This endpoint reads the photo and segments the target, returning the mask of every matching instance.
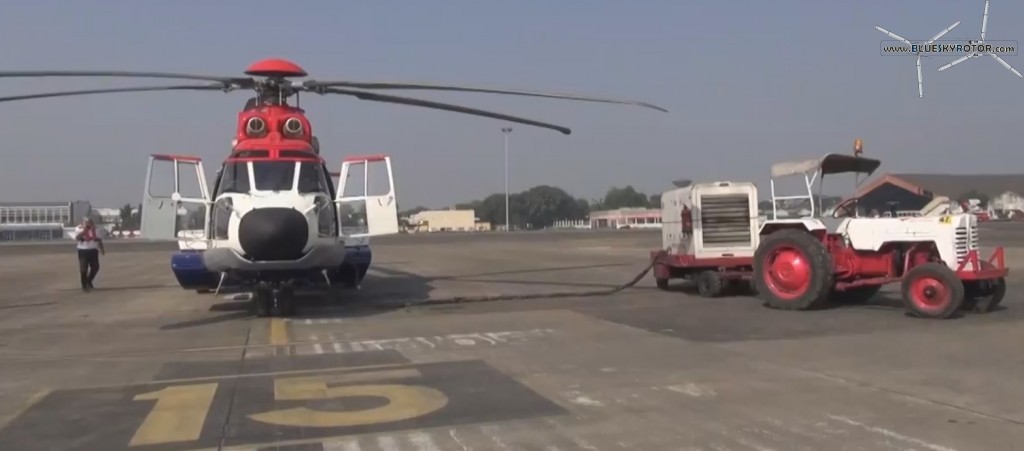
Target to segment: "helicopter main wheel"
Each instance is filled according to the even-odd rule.
[[[258,317],[266,317],[271,315],[274,301],[274,293],[271,287],[265,283],[261,283],[256,286],[251,298],[252,307],[254,314]]]

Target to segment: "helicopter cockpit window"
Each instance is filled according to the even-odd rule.
[[[247,163],[240,162],[230,163],[225,164],[220,175],[220,182],[217,188],[216,196],[226,193],[248,193],[251,188],[249,180],[248,168]]]
[[[252,161],[255,189],[263,191],[288,191],[292,189],[294,178],[296,165],[294,161]]]
[[[299,193],[329,193],[330,190],[324,177],[324,171],[319,163],[305,162],[301,162],[300,167],[298,186]]]

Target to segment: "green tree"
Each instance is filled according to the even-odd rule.
[[[136,229],[133,215],[131,203],[127,203],[119,209],[119,214],[120,218],[120,222],[117,227],[121,230],[132,230]]]
[[[550,227],[556,220],[565,219],[579,219],[579,206],[574,198],[560,188],[546,185],[541,185],[532,188],[520,194],[523,210],[518,213],[524,214],[525,225],[529,228],[536,229]]]
[[[645,208],[649,206],[649,199],[647,195],[637,191],[630,185],[623,188],[613,187],[607,192],[603,201],[603,209],[612,210],[622,208]]]
[[[652,208],[659,209],[661,208],[661,194],[651,194],[648,198],[648,208]]]

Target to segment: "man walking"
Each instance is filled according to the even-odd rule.
[[[102,240],[93,221],[89,218],[85,217],[80,225],[75,228],[76,236],[81,285],[83,291],[89,291],[94,288],[93,282],[99,270],[99,254],[105,254],[105,251]]]

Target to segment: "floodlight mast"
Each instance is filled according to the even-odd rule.
[[[1020,78],[1024,78],[1024,75],[1010,65],[1000,57],[994,53],[989,51],[981,52],[976,51],[972,53],[956,59],[937,69],[941,71],[945,70],[969,59],[979,57],[986,53],[1008,70]],[[984,45],[986,35],[989,5],[989,1],[986,0],[984,10],[980,37],[979,41],[968,40],[969,44],[974,45]]]

